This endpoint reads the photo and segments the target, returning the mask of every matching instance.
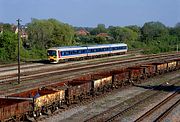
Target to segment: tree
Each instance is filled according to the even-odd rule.
[[[116,40],[119,42],[123,42],[134,41],[138,39],[138,33],[137,33],[130,29],[125,27],[126,28],[118,27],[111,27],[107,30],[109,30],[109,34]]]
[[[142,28],[142,37],[143,35],[142,41],[154,40],[155,39],[158,37],[160,37],[168,34],[168,30],[165,25],[159,22],[148,22],[144,24]]]
[[[4,24],[3,25],[3,31],[6,31],[13,32],[12,26],[10,24],[6,23]]]
[[[28,27],[27,32],[28,32],[30,45],[32,45],[41,48],[48,48],[54,46],[72,45],[74,42],[74,32],[73,28],[70,26],[71,25],[65,24],[54,19],[43,20],[33,19],[32,19],[31,23],[30,23],[26,26]]]
[[[178,22],[175,26],[175,28],[180,28],[180,22]]]
[[[107,29],[106,29],[104,24],[98,24],[96,28],[92,29],[92,31],[90,32],[92,35],[96,35],[100,33],[106,33],[107,31]]]
[[[9,31],[3,31],[2,35],[1,33],[0,36],[0,59],[3,60],[15,60],[17,56],[17,46],[18,42],[17,44],[18,41],[17,36],[16,34]]]

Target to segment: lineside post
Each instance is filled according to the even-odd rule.
[[[20,84],[20,21],[22,20],[19,19],[17,20],[18,24],[18,84]]]

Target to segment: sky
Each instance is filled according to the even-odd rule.
[[[180,22],[180,0],[0,0],[0,22],[7,23],[12,23],[17,24],[16,20],[19,18],[21,19],[23,24],[31,22],[31,18],[44,19],[54,18],[64,23],[67,23],[74,26],[85,27],[95,27],[99,24],[105,24],[107,28],[109,25],[116,26],[121,26],[134,25],[143,26],[144,22],[157,21],[161,22],[167,26],[173,27],[176,23]]]

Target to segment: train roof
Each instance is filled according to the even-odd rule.
[[[111,47],[120,46],[126,46],[128,45],[124,43],[120,43],[118,44],[111,44]]]
[[[87,47],[75,46],[69,46],[65,47],[54,47],[47,50],[59,50],[63,51],[72,50],[80,50],[87,49]]]
[[[100,44],[96,45],[84,46],[72,46],[58,47],[53,47],[47,50],[59,50],[63,51],[72,50],[81,50],[89,48],[89,49],[98,48],[103,48],[112,47],[123,46],[127,46],[127,44],[123,43],[119,43],[115,44]]]
[[[123,43],[120,43],[116,44],[108,44],[96,45],[88,46],[89,49],[97,48],[101,48],[112,47],[122,46],[126,46],[128,45]]]

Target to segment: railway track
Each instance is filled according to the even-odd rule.
[[[87,122],[101,122],[99,121],[108,122],[117,121],[129,112],[136,108],[139,105],[144,103],[145,101],[149,100],[158,95],[164,94],[163,92],[159,92],[159,91],[154,92],[154,90],[150,90],[146,91],[149,95],[143,98],[139,98],[141,99],[138,101],[137,101],[130,106],[129,106],[123,110],[122,109],[122,104],[119,104],[95,116],[84,121]],[[179,94],[179,89],[178,91],[169,96],[167,99],[164,100],[162,100],[167,102],[168,101]],[[174,82],[176,83],[170,83],[173,85],[179,83],[179,81]],[[162,85],[163,86],[162,83],[158,89],[161,89]],[[141,121],[142,120],[144,116],[141,116],[143,117],[139,119]],[[174,108],[177,105],[173,105]],[[179,102],[175,103],[178,104],[179,104]],[[160,115],[162,116],[165,114]],[[137,122],[139,122],[138,120]]]
[[[152,57],[157,57],[157,58],[161,56],[169,56],[174,54],[161,54],[159,55],[155,54],[157,55],[152,54],[154,55],[140,56],[132,56],[129,58],[128,58],[124,55],[116,57],[116,56],[109,57],[96,59],[86,60],[78,62],[69,62],[61,64],[54,64],[56,65],[48,64],[31,64],[33,63],[27,64],[23,64],[21,67],[22,72],[21,70],[22,74],[23,73],[27,71],[28,74],[30,72],[28,72],[29,70],[27,69],[33,69],[34,71],[39,70],[37,71],[42,70],[43,70],[55,68],[59,67],[64,68],[65,68],[75,65],[81,66],[83,63],[83,65],[92,64],[105,63],[105,62],[121,60],[128,59],[128,60],[136,58],[137,58],[141,59],[139,58]],[[4,67],[0,67],[0,76],[3,76],[7,74],[17,74],[17,67],[16,65],[11,66],[7,65],[7,66],[5,65]]]
[[[92,63],[91,61],[99,63],[97,62],[101,62],[106,61],[108,60],[106,59],[111,60],[123,59],[127,57],[132,57],[135,55],[131,54],[131,55],[129,54],[127,55],[120,55],[107,57],[101,58],[94,58],[90,60],[77,61],[73,61],[63,62],[56,64],[40,63],[21,63],[21,70],[24,72],[29,71],[28,69],[40,70],[41,68],[41,70],[48,69],[52,69],[50,68],[60,66],[64,67],[64,66],[66,67],[68,65],[74,65],[72,64],[77,65],[87,63]],[[0,76],[4,75],[5,73],[10,74],[15,74],[17,73],[16,69],[17,71],[17,64],[7,64],[5,65],[0,65],[0,74],[1,72]]]
[[[172,101],[172,99],[178,96],[180,97],[179,93],[180,95],[180,89],[178,89],[178,90],[173,93],[173,94],[169,96],[158,104],[144,114],[142,116],[135,120],[135,122],[140,122],[146,119],[147,120],[146,118],[150,116],[156,111],[166,104],[170,101]],[[176,107],[180,104],[180,99],[178,100],[174,103],[159,116],[153,121],[158,122],[159,122],[163,120],[168,114],[169,113]]]
[[[167,117],[168,114],[174,110],[172,109],[175,109],[179,104],[180,106],[180,99],[170,107],[155,120],[155,121],[159,121],[157,122],[161,121],[166,117]]]
[[[9,95],[14,93],[18,93],[24,91],[28,89],[29,90],[32,88],[38,88],[57,83],[66,79],[67,79],[78,76],[83,74],[87,74],[96,71],[99,67],[99,70],[103,70],[108,68],[111,69],[114,67],[115,68],[117,68],[118,65],[121,65],[121,67],[128,65],[128,66],[133,65],[131,66],[144,63],[147,63],[147,61],[151,62],[157,60],[156,57],[161,57],[161,56],[157,56],[153,57],[150,57],[134,59],[120,61],[110,62],[100,64],[96,65],[88,65],[88,66],[83,64],[83,66],[81,67],[79,66],[78,68],[76,67],[69,69],[63,69],[63,71],[60,67],[60,70],[52,71],[54,72],[47,70],[49,71],[41,74],[36,72],[35,74],[30,75],[30,74],[27,76],[22,76],[20,79],[24,81],[19,85],[16,85],[15,79],[12,80],[12,79],[7,82],[7,81],[4,83],[3,84],[1,83],[0,91],[0,95],[2,96]],[[171,54],[168,58],[167,54],[162,56],[164,58],[159,58],[158,60],[163,60],[170,58],[170,59],[177,58],[177,54]],[[9,84],[10,81],[13,84]]]
[[[126,54],[122,55],[116,55],[118,56],[114,55],[116,56],[103,57],[95,59],[89,59],[89,61],[91,60],[96,61],[97,59],[97,61],[101,59],[103,60],[104,59],[110,59],[108,60],[119,58],[119,59],[123,59],[124,57],[128,56],[128,57],[140,54],[140,52],[143,50],[129,50]],[[47,65],[49,66],[48,61],[37,61],[36,62],[40,62],[38,63],[32,63],[34,62],[36,61],[28,61],[29,62],[21,62],[21,69],[32,68],[32,67],[36,67],[36,65],[44,65],[48,66]],[[17,70],[17,65],[19,64],[15,63],[11,63],[13,64],[0,64],[0,72],[5,72],[15,70]],[[67,63],[70,64],[75,63],[77,64],[82,62],[78,62],[72,61],[74,62],[68,61],[70,62],[66,62],[67,65]],[[83,60],[86,61],[88,62],[88,58],[87,60]],[[162,54],[164,54],[163,52]],[[63,62],[62,64],[64,64]],[[52,66],[51,64],[50,66]],[[41,68],[40,66],[39,68]]]
[[[29,79],[29,77],[35,77],[39,76],[39,77],[43,76],[43,77],[47,75],[48,74],[53,74],[65,72],[70,70],[72,71],[76,69],[93,68],[106,66],[110,65],[114,65],[118,64],[127,63],[133,62],[141,60],[143,61],[144,60],[148,60],[163,57],[169,57],[166,55],[162,55],[164,56],[153,56],[151,57],[147,56],[131,58],[126,59],[121,61],[117,60],[106,61],[102,62],[91,63],[87,65],[87,64],[76,65],[63,67],[54,68],[50,68],[42,70],[34,71],[29,71],[22,73],[21,72],[21,76],[22,80]],[[0,83],[5,82],[13,82],[15,79],[16,81],[17,73],[14,74],[2,76],[0,76]],[[177,56],[173,54],[174,55],[169,55],[172,56]],[[170,57],[168,58],[172,58],[174,57]]]

